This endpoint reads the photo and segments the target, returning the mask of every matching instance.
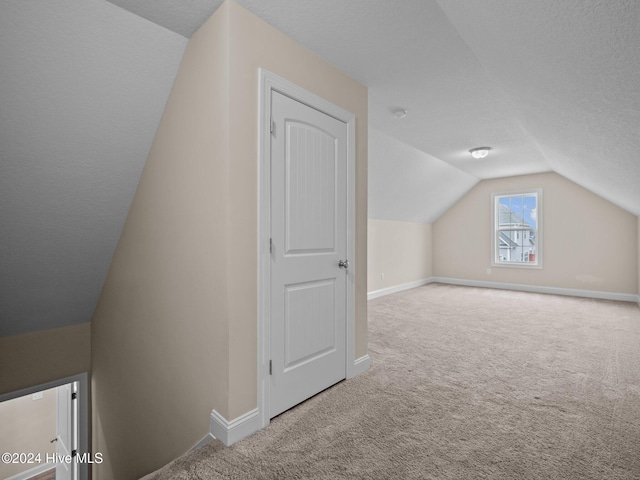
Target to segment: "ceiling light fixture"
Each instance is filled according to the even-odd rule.
[[[477,159],[481,159],[486,157],[491,149],[491,147],[478,147],[469,150],[473,158]]]
[[[407,116],[407,110],[400,107],[396,107],[391,110],[391,112],[396,118],[401,119]]]

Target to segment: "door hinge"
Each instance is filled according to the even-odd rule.
[[[269,240],[269,252],[270,254],[273,253],[273,243],[271,237]]]
[[[270,360],[269,363],[269,375],[272,375],[272,360]]]
[[[270,133],[273,135],[275,132],[276,127],[275,122],[272,118],[270,121]]]
[[[76,400],[77,398],[77,392],[72,392],[71,394],[71,398],[72,400]]]

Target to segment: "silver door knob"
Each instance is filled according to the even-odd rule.
[[[340,260],[338,265],[340,269],[341,268],[348,269],[349,267],[349,261],[347,260]]]

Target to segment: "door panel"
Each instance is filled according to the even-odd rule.
[[[330,279],[285,286],[285,323],[284,327],[285,343],[285,353],[284,372],[288,371],[327,354],[334,352],[336,347],[335,314],[335,279]]]
[[[285,255],[319,253],[335,253],[337,179],[336,174],[337,168],[336,163],[335,138],[313,126],[290,120],[286,122],[287,154],[285,165],[286,187],[285,210],[286,231],[285,244]]]
[[[319,392],[346,377],[346,270],[338,268],[339,261],[347,258],[347,128],[345,123],[278,93],[272,92],[272,114],[275,126],[271,147],[271,235],[272,239],[271,292],[271,340],[272,370],[270,390],[270,417],[274,416]]]
[[[71,393],[71,384],[66,384],[56,387],[57,399],[57,430],[56,453],[58,459],[66,457],[71,454],[72,448],[73,422]],[[71,480],[72,474],[71,463],[61,461],[56,464],[56,480]]]

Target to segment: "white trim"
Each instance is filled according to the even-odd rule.
[[[542,188],[535,188],[531,189],[525,189],[503,192],[492,193],[491,197],[492,207],[491,205],[492,219],[491,226],[492,230],[491,235],[491,267],[497,267],[535,269],[543,269],[543,225],[544,221],[543,202],[543,192]],[[536,209],[537,213],[536,222],[536,259],[534,263],[520,262],[501,262],[497,260],[498,254],[496,250],[496,240],[497,222],[499,225],[499,211],[496,207],[497,199],[501,197],[521,195],[523,196],[532,195],[536,195]]]
[[[87,373],[79,374],[52,381],[0,395],[0,402],[9,400],[75,382],[77,382],[78,388],[77,392],[78,396],[77,412],[78,428],[78,446],[77,444],[78,455],[86,454],[90,454],[88,441],[89,407],[88,378]],[[88,480],[89,464],[85,462],[79,464],[78,473],[79,480]]]
[[[208,433],[206,436],[190,449],[190,451],[194,451],[199,449],[207,445],[216,439],[216,438],[212,433]]]
[[[347,257],[351,265],[347,273],[346,367],[346,378],[355,377],[355,272],[357,267],[355,253],[355,175],[356,171],[355,124],[355,115],[300,87],[282,78],[263,69],[259,69],[258,165],[258,210],[259,214],[258,237],[258,247],[259,269],[258,277],[257,376],[257,415],[260,427],[264,429],[269,423],[269,392],[270,384],[268,370],[270,355],[270,343],[269,339],[270,325],[270,256],[269,252],[270,222],[270,152],[271,92],[276,91],[291,98],[344,122],[347,126],[347,160],[348,164],[347,181]]]
[[[368,300],[433,283],[439,283],[474,287],[498,289],[569,296],[630,302],[637,302],[640,308],[640,295],[636,295],[623,293],[564,288],[534,285],[505,283],[503,282],[491,282],[485,281],[434,276],[414,282],[399,285],[382,289],[368,293]]]
[[[370,292],[367,295],[367,300],[375,299],[376,298],[406,290],[426,285],[433,282],[433,277],[430,277],[423,279],[412,282],[407,283],[385,288]]]
[[[370,368],[371,364],[371,359],[369,355],[365,354],[364,356],[360,357],[354,361],[353,366],[353,376],[347,378],[351,378],[365,372]]]
[[[44,462],[35,467],[6,478],[5,480],[28,480],[33,477],[47,471],[55,468],[55,463],[50,463]]]
[[[549,294],[611,300],[619,301],[634,302],[638,301],[638,296],[631,294],[586,290],[544,286],[483,281],[441,277],[432,277],[432,283],[440,283],[475,287],[500,289]]]
[[[211,414],[210,425],[211,431],[211,435],[219,440],[227,446],[229,446],[246,437],[256,432],[260,429],[258,408],[256,408],[230,421],[227,420],[214,409]]]

